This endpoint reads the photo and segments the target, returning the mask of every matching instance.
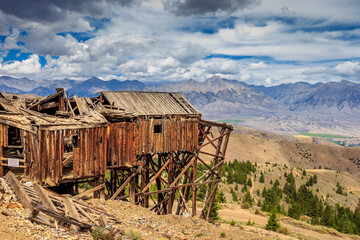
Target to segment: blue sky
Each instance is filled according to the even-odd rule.
[[[14,0],[0,2],[0,75],[5,75],[35,79],[56,79],[69,78],[81,80],[95,76],[105,80],[116,79],[134,79],[151,82],[162,81],[179,81],[191,79],[202,81],[214,75],[244,81],[250,84],[271,85],[296,81],[317,82],[339,81],[343,79],[360,82],[360,10],[360,0],[325,0],[305,1],[283,0],[149,0],[90,0],[82,1]]]

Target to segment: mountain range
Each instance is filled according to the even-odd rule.
[[[133,80],[118,81],[114,79],[107,82],[95,77],[82,81],[68,79],[58,80],[45,80],[37,81],[26,78],[15,78],[7,76],[0,76],[0,91],[19,93],[26,93],[44,96],[54,93],[55,88],[61,87],[67,90],[70,96],[74,94],[90,97],[95,96],[97,92],[109,90],[114,91],[153,91],[182,92],[189,101],[206,117],[212,119],[236,118],[236,116],[251,116],[258,119],[246,123],[256,122],[255,127],[264,128],[265,124],[259,124],[259,118],[271,125],[280,125],[281,129],[271,128],[281,131],[288,131],[293,127],[295,131],[306,130],[308,124],[313,125],[322,121],[335,123],[340,130],[339,125],[347,125],[343,121],[357,120],[360,115],[360,84],[344,80],[340,82],[321,82],[314,84],[304,82],[288,83],[270,87],[250,85],[241,81],[224,79],[218,76],[214,76],[202,82],[191,79],[183,82],[149,83]],[[281,123],[286,122],[289,118],[297,122],[294,126],[285,127]]]

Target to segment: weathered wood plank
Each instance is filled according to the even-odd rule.
[[[74,196],[72,197],[76,198],[80,198],[84,196],[88,195],[104,188],[105,186],[105,184],[102,184],[98,186],[91,189],[85,191],[81,193]]]
[[[15,193],[16,195],[19,199],[22,204],[27,208],[31,208],[32,206],[32,201],[31,199],[24,189],[19,181],[16,177],[15,174],[9,171],[6,175],[5,178],[7,182]]]

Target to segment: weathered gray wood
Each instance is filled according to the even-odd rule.
[[[32,206],[32,201],[30,197],[26,192],[19,181],[16,177],[15,174],[10,171],[6,174],[5,178],[7,182],[15,193],[18,198],[23,205],[27,208],[31,208]]]
[[[107,227],[108,226],[108,222],[107,217],[103,214],[101,214],[100,217],[100,219],[102,227]]]
[[[78,211],[77,211],[71,198],[67,196],[66,195],[63,200],[65,208],[65,213],[71,217],[75,219],[80,220],[80,217]]]
[[[57,220],[66,224],[73,225],[77,226],[84,229],[90,229],[91,227],[91,225],[89,224],[69,216],[64,216],[64,215],[47,208],[46,208],[41,205],[39,205],[35,207],[35,208],[49,216],[50,216]]]
[[[105,186],[105,184],[102,184],[98,186],[93,188],[81,193],[74,196],[74,198],[80,198],[84,196],[88,195],[99,190],[103,189]]]
[[[46,207],[55,211],[57,211],[57,210],[53,203],[49,197],[46,193],[44,189],[39,185],[38,184],[34,184],[34,188],[42,204]]]
[[[96,225],[99,225],[99,223],[88,213],[78,204],[75,204],[75,206],[80,212],[81,213],[92,222]]]

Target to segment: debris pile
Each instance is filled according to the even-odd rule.
[[[1,239],[117,239],[140,239],[149,240],[162,239],[175,240],[198,239],[218,239],[226,230],[226,237],[234,239],[250,239],[254,238],[263,239],[260,235],[247,232],[238,227],[215,225],[197,217],[193,217],[170,215],[159,215],[140,206],[125,201],[92,199],[81,201],[67,195],[59,195],[30,182],[22,183],[10,171],[4,178],[0,178],[0,223],[0,233]]]
[[[98,210],[81,203],[74,201],[71,197],[52,194],[39,185],[28,182],[24,184],[21,183],[12,172],[8,172],[4,179],[1,178],[1,187],[6,194],[1,196],[1,203],[4,210],[2,210],[2,214],[6,216],[11,216],[17,213],[5,210],[8,209],[12,209],[19,210],[25,208],[22,212],[27,213],[25,217],[21,212],[21,216],[26,219],[39,224],[51,227],[58,231],[60,228],[69,232],[87,232],[88,234],[92,226],[100,226],[104,228],[117,222],[116,218],[103,211]]]

